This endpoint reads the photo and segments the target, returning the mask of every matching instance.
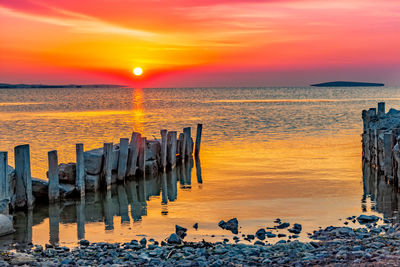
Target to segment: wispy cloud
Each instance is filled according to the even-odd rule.
[[[121,35],[148,40],[150,40],[158,35],[157,33],[124,27],[103,21],[100,19],[86,15],[57,8],[51,8],[54,14],[50,15],[35,14],[6,7],[0,5],[0,13],[1,15],[44,23],[62,27],[66,27],[75,32],[85,33],[108,34],[114,34]]]

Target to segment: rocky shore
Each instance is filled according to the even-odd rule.
[[[359,266],[398,266],[400,262],[400,223],[393,224],[389,221],[375,216],[362,215],[349,217],[344,221],[345,225],[356,221],[363,226],[356,228],[344,226],[337,227],[331,226],[308,233],[310,242],[301,242],[296,240],[302,229],[301,224],[290,224],[277,219],[275,226],[262,228],[253,234],[234,236],[232,240],[225,239],[221,242],[211,243],[205,241],[199,242],[185,242],[186,228],[176,225],[176,231],[163,241],[159,242],[152,239],[133,240],[127,243],[91,243],[86,240],[81,240],[76,248],[49,245],[43,246],[29,244],[23,248],[13,247],[0,253],[0,266],[26,265],[33,266],[263,266],[267,265],[278,266],[302,266],[329,265],[342,266],[346,265]],[[235,233],[237,229],[236,218],[226,222],[219,222],[220,227]],[[282,239],[275,244],[268,243],[268,238],[279,235]],[[282,229],[287,230],[288,234],[282,234]],[[239,243],[240,241],[249,243]]]

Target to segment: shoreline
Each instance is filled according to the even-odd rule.
[[[388,220],[372,215],[348,216],[347,221],[357,221],[364,226],[357,228],[353,228],[345,226],[331,226],[308,233],[309,238],[314,241],[302,242],[294,239],[282,240],[275,244],[269,244],[268,239],[271,235],[271,229],[286,229],[294,235],[300,234],[302,226],[298,224],[290,225],[277,219],[274,227],[265,227],[260,229],[254,234],[233,236],[234,241],[248,240],[254,244],[232,244],[228,238],[214,243],[204,241],[196,242],[185,242],[186,229],[177,225],[176,231],[163,241],[157,241],[151,238],[144,238],[124,243],[109,243],[105,242],[91,243],[86,240],[80,240],[75,248],[70,249],[66,247],[48,244],[44,246],[29,244],[25,247],[14,246],[0,250],[0,266],[16,265],[45,266],[145,266],[250,266],[280,265],[293,266],[326,265],[386,265],[400,265],[400,223],[393,224]],[[221,228],[234,232],[239,228],[236,220],[232,219],[226,222],[222,221],[218,224]]]

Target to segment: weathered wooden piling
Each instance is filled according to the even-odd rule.
[[[167,148],[167,164],[171,169],[175,167],[176,165],[177,144],[177,132],[175,131],[169,131],[167,135],[168,135]]]
[[[202,127],[203,125],[201,124],[197,124],[196,138],[195,147],[195,156],[198,156],[200,151],[201,140],[202,132]]]
[[[29,145],[22,145],[14,147],[15,163],[16,181],[15,192],[15,204],[16,208],[26,208],[31,209],[33,205],[32,184],[31,172],[30,161],[30,152]]]
[[[118,163],[118,173],[117,178],[120,182],[124,181],[127,171],[127,165],[129,149],[129,139],[127,138],[121,138],[120,141],[120,149]]]
[[[187,127],[183,129],[184,132],[184,136],[186,141],[186,145],[185,154],[184,152],[185,157],[189,157],[192,156],[192,146],[191,131],[191,127]]]
[[[49,181],[48,188],[48,199],[50,203],[53,203],[59,201],[60,197],[59,186],[58,165],[58,157],[57,152],[58,151],[54,150],[48,152],[48,177]]]
[[[77,145],[76,143],[76,187],[81,197],[85,197],[85,176],[84,155],[84,147],[82,143],[78,143]]]
[[[111,188],[112,174],[113,156],[113,143],[104,143],[103,158],[104,156],[103,171],[103,178],[108,191],[109,188],[110,190]]]
[[[138,167],[139,171],[143,174],[143,178],[145,176],[146,164],[146,152],[147,146],[146,141],[146,137],[142,137],[140,142],[139,155],[138,159],[139,157]]]
[[[137,166],[136,168],[137,164],[141,139],[141,134],[139,133],[133,132],[129,146],[128,161],[127,172],[127,176],[134,176],[136,172]]]
[[[378,105],[378,115],[377,113],[378,118],[382,118],[385,114],[385,102],[379,102]]]
[[[164,129],[160,131],[161,137],[161,166],[164,173],[166,171],[167,163],[167,130]]]
[[[0,151],[0,200],[7,199],[9,199],[10,195],[10,194],[9,190],[10,186],[8,179],[8,152],[2,151]]]
[[[392,133],[385,133],[384,136],[384,150],[385,168],[385,174],[388,176],[392,176]]]
[[[184,133],[180,133],[179,136],[180,151],[179,154],[181,158],[181,160],[183,163],[185,159],[186,147],[186,143],[187,143],[186,139],[186,135]]]

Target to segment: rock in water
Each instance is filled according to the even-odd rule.
[[[75,184],[76,176],[76,163],[70,163],[66,164],[62,163],[58,166],[58,169],[59,183],[71,184]]]
[[[167,241],[169,245],[170,244],[181,244],[181,240],[179,236],[177,234],[173,233],[174,234],[171,234]]]
[[[198,228],[198,223],[195,223],[193,226],[193,228],[197,230]]]
[[[101,149],[97,149],[89,151],[84,152],[84,164],[85,170],[87,174],[96,175],[100,174],[102,166],[102,162],[103,152],[102,147]]]
[[[0,236],[2,236],[10,234],[15,232],[14,228],[13,227],[12,218],[13,217],[1,214],[0,215]]]
[[[32,178],[32,193],[36,199],[41,199],[48,200],[49,195],[48,194],[48,183],[47,181],[35,178]]]
[[[100,175],[93,175],[88,174],[85,178],[85,189],[88,191],[93,192],[97,191],[100,187]]]
[[[286,222],[283,223],[278,225],[277,227],[278,229],[282,229],[286,228],[290,226],[290,224]]]
[[[186,232],[187,230],[187,229],[178,225],[174,226],[176,227],[176,232],[181,231]]]
[[[238,234],[238,222],[237,218],[233,218],[226,222],[223,220],[221,220],[217,225],[223,229],[228,230],[235,234]]]
[[[379,220],[379,217],[378,217],[374,215],[359,215],[361,216],[357,217],[357,220],[360,224],[373,223]]]
[[[261,240],[264,240],[266,237],[266,233],[265,229],[262,228],[260,229],[256,232],[256,237]]]

